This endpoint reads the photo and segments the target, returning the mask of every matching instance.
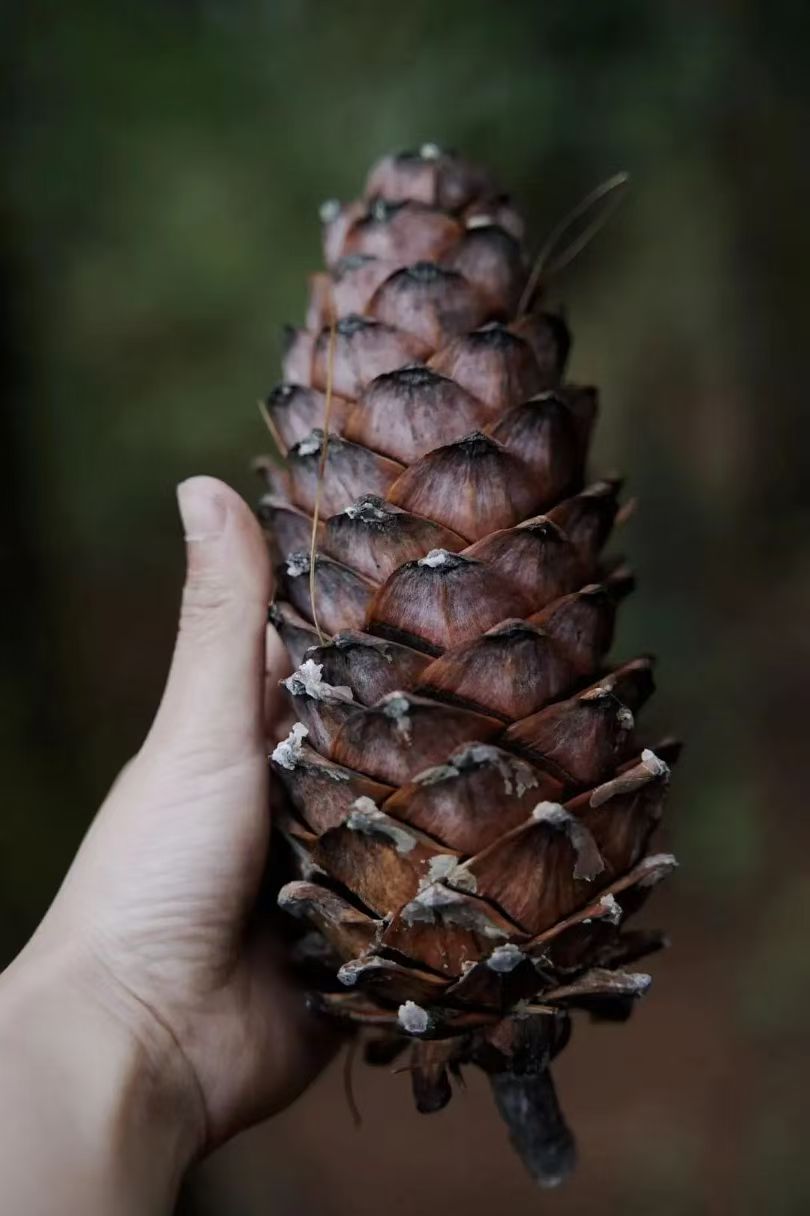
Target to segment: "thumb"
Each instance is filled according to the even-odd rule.
[[[176,645],[166,688],[144,750],[168,746],[207,758],[216,767],[255,755],[263,746],[263,691],[265,630],[271,581],[268,553],[258,522],[244,501],[228,486],[214,478],[198,476],[179,484],[177,494],[187,547],[187,567]]]

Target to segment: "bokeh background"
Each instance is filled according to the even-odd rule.
[[[413,1113],[407,1076],[357,1073],[363,1128],[354,1129],[335,1067],[287,1114],[225,1147],[192,1178],[181,1208],[189,1216],[370,1216],[601,1211],[603,1216],[804,1213],[810,1206],[810,1034],[810,830],[806,813],[810,428],[806,406],[807,282],[810,277],[810,8],[804,3],[715,0],[565,0],[561,2],[235,0],[31,1],[0,6],[3,174],[0,202],[0,302],[3,346],[2,727],[0,842],[0,961],[8,960],[37,923],[113,774],[138,745],[158,697],[172,642],[182,560],[173,484],[191,472],[213,472],[255,496],[248,459],[267,445],[254,401],[277,377],[280,324],[303,312],[305,273],[319,262],[318,202],[355,191],[369,162],[384,150],[437,140],[490,163],[528,211],[537,243],[580,196],[619,168],[633,173],[633,192],[597,242],[553,285],[575,328],[573,377],[604,389],[595,469],[626,468],[640,507],[622,536],[639,574],[640,591],[625,611],[618,651],[660,653],[658,719],[687,736],[664,842],[679,854],[683,869],[646,915],[671,930],[673,950],[651,964],[657,982],[628,1027],[581,1025],[556,1070],[562,1099],[580,1138],[582,1169],[562,1193],[539,1195],[520,1172],[478,1078],[438,1117]]]

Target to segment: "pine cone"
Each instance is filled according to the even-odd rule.
[[[371,171],[362,200],[322,208],[327,271],[314,275],[306,328],[290,332],[282,383],[266,401],[267,416],[288,464],[284,473],[262,461],[268,491],[259,507],[281,575],[281,595],[270,613],[298,670],[285,682],[298,721],[271,759],[282,793],[276,824],[289,843],[296,878],[280,891],[279,905],[314,928],[297,945],[324,1010],[372,1030],[366,1058],[387,1063],[408,1046],[417,1108],[438,1111],[451,1097],[449,1076],[471,1062],[487,1071],[516,1148],[539,1183],[553,1186],[572,1168],[575,1146],[558,1108],[548,1065],[569,1037],[571,1009],[624,1019],[650,977],[623,968],[663,943],[660,935],[623,928],[675,859],[646,851],[661,814],[674,746],[644,747],[634,718],[654,688],[649,657],[606,666],[617,605],[633,584],[627,569],[600,556],[618,511],[619,482],[583,479],[597,392],[563,381],[570,338],[564,320],[524,297],[527,279],[522,220],[484,172],[430,144],[419,152],[387,157]],[[314,573],[308,556],[316,503],[319,515]],[[329,434],[322,430],[330,396]]]

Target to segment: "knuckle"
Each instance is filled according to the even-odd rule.
[[[233,590],[216,577],[197,574],[188,580],[183,590],[180,615],[180,629],[207,627],[222,618],[232,615],[237,607]]]
[[[231,585],[217,577],[196,575],[188,580],[183,591],[180,610],[179,631],[200,634],[217,634],[223,631],[264,629],[266,617],[266,602],[258,597],[245,594],[242,589]]]

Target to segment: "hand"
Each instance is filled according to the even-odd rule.
[[[281,644],[265,625],[270,586],[269,562],[260,529],[244,502],[224,484],[202,476],[181,484],[178,495],[187,541],[187,570],[176,649],[162,702],[145,743],[118,779],[91,828],[49,913],[25,950],[0,980],[0,1065],[4,1044],[18,1042],[16,1057],[55,1058],[58,1069],[72,1075],[63,1055],[89,1053],[75,1070],[87,1089],[87,1072],[98,1075],[98,1059],[110,1058],[110,1088],[99,1077],[104,1109],[120,1116],[117,1102],[142,1105],[178,1145],[167,1168],[174,1184],[186,1161],[292,1101],[334,1050],[327,1029],[305,1010],[304,997],[287,979],[270,931],[252,916],[267,858],[269,828],[264,680],[273,691],[284,672]]]

